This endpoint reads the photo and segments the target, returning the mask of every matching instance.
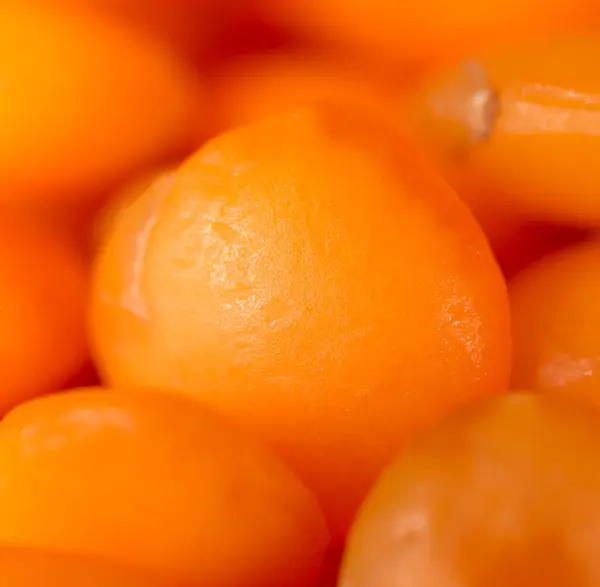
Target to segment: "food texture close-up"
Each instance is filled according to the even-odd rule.
[[[600,332],[600,18],[597,0],[458,0],[453,3],[337,0],[5,0],[0,3],[0,587],[600,587]]]

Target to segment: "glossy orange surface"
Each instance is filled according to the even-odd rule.
[[[95,219],[92,238],[94,249],[99,248],[112,231],[114,225],[125,210],[147,191],[160,194],[169,189],[174,179],[175,166],[164,166],[149,172],[138,175],[121,187],[117,192],[112,194],[105,206],[100,209]],[[147,198],[153,198],[150,194]]]
[[[179,585],[299,587],[316,578],[330,538],[316,499],[284,464],[251,438],[197,402],[157,392],[111,391],[92,388],[53,395],[20,405],[0,422],[0,519],[0,542],[95,557],[136,568]]]
[[[597,506],[600,493],[600,468],[597,457],[600,446],[600,415],[575,403],[533,394],[515,394],[479,404],[414,440],[395,460],[377,482],[362,509],[351,533],[341,573],[340,587],[403,587],[444,586],[484,587],[545,585],[549,587],[592,587],[600,581],[600,546],[594,538],[600,530],[600,517]]]
[[[506,391],[509,376],[510,350],[506,288],[483,234],[459,199],[446,187],[389,125],[349,105],[305,107],[222,135],[202,148],[181,167],[170,190],[141,198],[122,215],[96,264],[91,321],[94,352],[102,375],[114,385],[161,385],[199,398],[251,429],[287,459],[318,494],[336,539],[342,540],[354,512],[379,470],[411,431],[474,398]]]
[[[595,169],[600,164],[599,129],[600,83],[594,74],[594,64],[600,57],[600,37],[589,35],[561,37],[543,42],[530,42],[495,53],[481,54],[474,63],[463,64],[437,74],[421,87],[415,100],[416,108],[413,112],[419,131],[429,138],[441,157],[452,170],[450,176],[457,187],[469,197],[479,199],[473,204],[480,209],[488,205],[532,218],[595,226],[600,223],[600,207],[597,196],[600,185]]]
[[[543,391],[555,391],[580,398],[600,407],[600,344],[596,335],[600,322],[600,310],[598,303],[600,292],[600,243],[594,239],[545,258],[520,274],[511,284],[510,290],[514,347],[514,358],[513,381],[516,386],[526,386]]]

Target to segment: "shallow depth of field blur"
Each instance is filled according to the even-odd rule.
[[[600,585],[600,61],[600,4],[595,0],[431,0],[424,2],[333,0],[4,0],[0,4],[0,586],[15,587],[595,587]]]

